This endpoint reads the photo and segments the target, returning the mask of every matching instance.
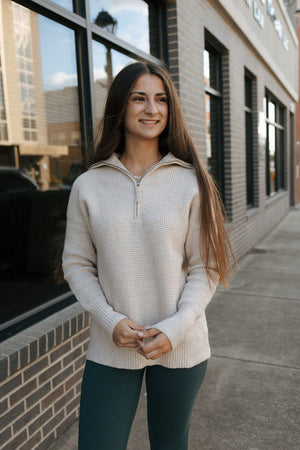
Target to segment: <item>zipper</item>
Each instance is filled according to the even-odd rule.
[[[141,186],[143,182],[147,176],[159,167],[167,165],[172,165],[172,161],[166,161],[162,162],[160,161],[154,165],[149,169],[145,173],[140,180],[137,181],[129,171],[117,165],[106,162],[94,167],[96,168],[105,166],[113,168],[118,170],[123,173],[131,179],[135,186],[135,208],[134,219],[136,220],[139,218],[141,198]],[[185,163],[181,164],[179,162],[174,163],[186,167]]]
[[[141,200],[140,186],[140,182],[135,182],[135,191],[136,195],[135,208],[135,219],[138,219],[139,217],[139,212]]]

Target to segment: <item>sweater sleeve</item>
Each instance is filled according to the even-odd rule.
[[[63,268],[64,276],[75,296],[84,308],[92,314],[95,319],[106,332],[112,336],[115,325],[126,316],[115,311],[108,303],[99,282],[97,271],[97,257],[91,234],[88,211],[84,202],[80,200],[80,192],[78,184],[75,182],[72,189],[67,211],[67,223],[65,241],[63,255]]]
[[[191,205],[188,230],[185,243],[185,252],[188,266],[186,282],[177,306],[177,311],[173,316],[156,323],[153,327],[158,329],[168,337],[172,345],[173,350],[184,338],[194,321],[204,313],[205,309],[216,290],[217,284],[208,278],[205,268],[200,256],[200,203],[199,194],[194,197]]]

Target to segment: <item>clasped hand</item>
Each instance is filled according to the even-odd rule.
[[[113,331],[113,342],[119,347],[137,348],[138,353],[148,359],[156,359],[171,351],[172,347],[171,343],[167,336],[159,330],[155,328],[150,328],[150,326],[142,326],[127,318],[125,318],[118,322]],[[145,339],[150,337],[154,338],[149,342],[144,342]]]

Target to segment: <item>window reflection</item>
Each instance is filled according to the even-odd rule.
[[[271,122],[275,123],[275,104],[273,102],[269,102],[268,105],[268,115],[270,122]]]
[[[3,82],[2,62],[1,42],[0,43],[0,142],[3,141],[7,141],[8,139],[7,119],[6,114],[6,108],[4,95]]]
[[[269,167],[270,187],[270,194],[272,195],[275,191],[275,139],[275,128],[273,125],[269,125],[269,131],[268,129],[269,135],[268,133],[269,139]]]
[[[79,115],[74,32],[20,5],[7,0],[2,0],[2,11],[1,24],[4,34],[12,33],[13,39],[4,40],[0,49],[0,110],[0,227],[2,232],[0,242],[0,260],[1,322],[4,322],[45,302],[67,291],[67,285],[59,286],[52,279],[52,265],[57,247],[57,238],[63,232],[66,208],[72,183],[81,171],[81,157]]]
[[[266,193],[271,196],[280,190],[285,188],[285,177],[284,173],[285,163],[284,129],[284,109],[282,106],[271,94],[267,93],[264,103],[266,107],[266,128],[267,134],[266,157]]]
[[[103,116],[103,112],[108,90],[113,79],[121,69],[130,63],[134,62],[134,60],[113,50],[109,47],[94,41],[93,42],[93,53],[94,75],[95,96],[96,104],[96,114],[98,125],[100,124]]]
[[[206,50],[205,49],[203,53],[204,71],[204,76],[205,86],[210,86],[210,63],[209,56],[210,56],[208,51]]]
[[[95,23],[101,26],[101,21],[99,21],[99,13],[107,14],[116,22],[114,27],[112,24],[108,26],[102,25],[108,31],[114,33],[120,38],[134,45],[138,48],[150,54],[149,31],[149,8],[146,2],[142,0],[90,0],[91,19],[93,23]],[[98,22],[96,20],[98,16]]]
[[[205,113],[206,121],[205,119],[206,131],[206,154],[208,161],[208,168],[210,172],[211,166],[211,158],[212,154],[211,143],[211,135],[210,116],[210,95],[206,94],[205,95]]]
[[[73,0],[52,0],[53,2],[58,4],[59,6],[63,6],[62,7],[71,11],[73,11]]]
[[[222,195],[223,195],[223,171],[221,134],[222,126],[221,118],[222,102],[222,93],[219,89],[219,78],[221,58],[219,53],[214,49],[208,45],[203,52],[203,72],[205,83],[205,115],[206,137],[206,145],[207,167],[209,172],[212,176]]]

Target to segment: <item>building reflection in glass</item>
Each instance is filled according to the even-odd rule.
[[[55,283],[52,276],[53,268],[58,238],[63,234],[67,204],[72,183],[81,172],[81,144],[74,31],[37,14],[22,6],[9,0],[0,0],[1,37],[0,58],[0,221],[1,234],[0,245],[0,282],[1,300],[0,309],[1,323],[22,313],[67,291],[66,284],[60,286]]]
[[[107,63],[107,47],[94,40],[92,45],[93,55],[94,77],[94,86],[96,109],[97,126],[100,127],[103,116],[106,97],[110,85],[110,81],[108,72],[105,68]],[[110,50],[111,65],[110,68],[112,76],[113,77],[125,66],[135,61],[131,58],[114,50]]]
[[[144,0],[90,0],[91,19],[93,23],[97,23],[96,19],[97,19],[99,13],[103,10],[116,20],[118,24],[117,33],[118,37],[134,45],[138,48],[148,53],[150,48],[149,37],[149,12],[153,7],[148,5]]]

